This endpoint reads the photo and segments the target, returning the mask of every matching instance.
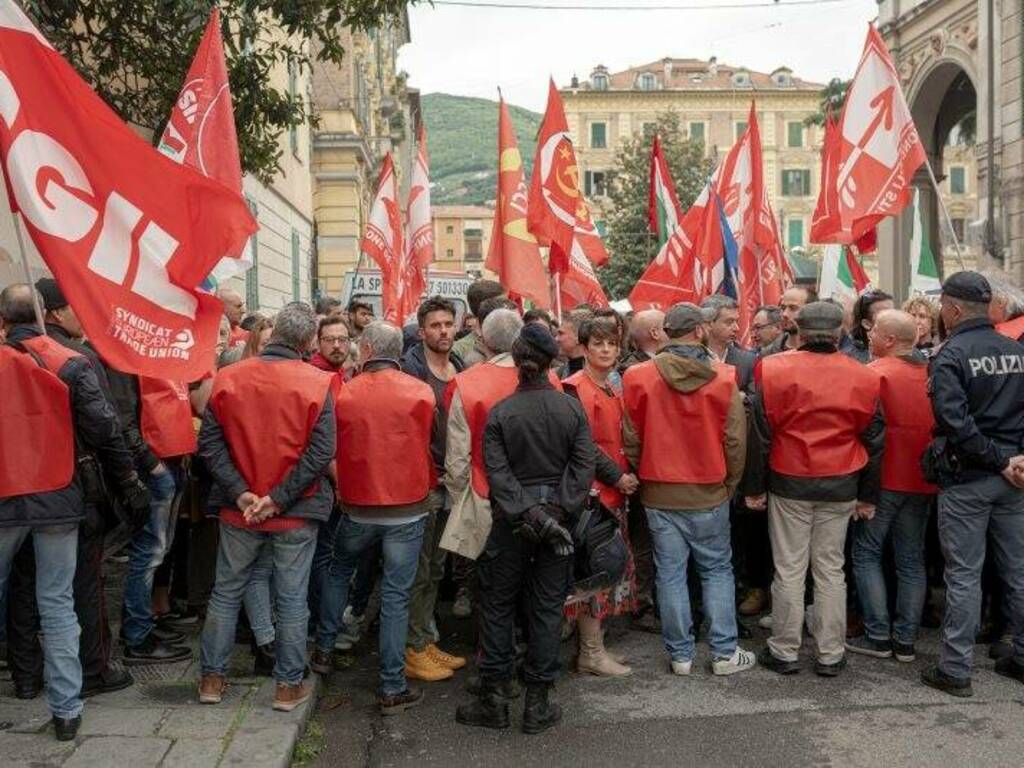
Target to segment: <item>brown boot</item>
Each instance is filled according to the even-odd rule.
[[[600,620],[588,615],[578,618],[579,644],[580,649],[577,662],[577,671],[582,674],[591,674],[596,676],[619,677],[631,674],[631,668],[623,665],[611,658],[605,649],[603,644]]]
[[[201,676],[198,687],[198,696],[200,704],[219,704],[227,687],[226,677],[221,674],[212,673]]]
[[[276,683],[273,705],[273,710],[289,712],[295,709],[310,698],[312,691],[305,681],[300,681],[298,684],[292,685],[280,682]]]
[[[606,652],[610,658],[611,658],[617,663],[624,666],[628,665],[628,657],[624,654],[607,648],[605,644],[606,630],[603,624],[601,626],[601,632],[602,644],[605,645]]]
[[[405,674],[406,678],[428,682],[435,682],[451,678],[454,674],[453,669],[442,665],[427,649],[419,651],[407,646],[405,654],[406,667]]]
[[[738,614],[745,616],[753,616],[758,615],[767,607],[768,601],[768,596],[766,590],[759,588],[752,588],[747,593],[744,599],[740,604],[738,608]]]
[[[429,644],[425,650],[430,657],[436,664],[454,671],[464,668],[467,662],[465,658],[444,652],[434,644]]]

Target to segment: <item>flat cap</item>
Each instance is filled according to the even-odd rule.
[[[559,352],[558,347],[552,335],[546,326],[536,323],[530,323],[523,326],[519,333],[519,337],[522,341],[543,354],[553,359],[557,357]]]
[[[831,302],[817,301],[807,304],[799,310],[796,320],[796,324],[800,330],[819,331],[837,331],[842,325],[844,318],[844,312],[841,306]]]
[[[947,296],[965,301],[977,303],[990,303],[992,298],[992,292],[990,283],[983,275],[974,271],[960,271],[948,277],[942,285],[942,294]]]
[[[35,286],[43,300],[44,307],[46,311],[53,311],[61,309],[65,307],[69,304],[56,280],[52,278],[41,278],[36,282]]]
[[[684,334],[691,332],[697,327],[706,322],[706,316],[703,310],[695,304],[687,302],[682,302],[674,305],[666,312],[663,327],[665,331]]]

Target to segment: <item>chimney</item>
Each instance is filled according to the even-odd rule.
[[[665,58],[663,61],[663,82],[667,88],[672,77],[673,65],[671,58]]]
[[[717,56],[712,56],[708,62],[708,71],[711,77],[716,77],[718,73],[718,69]]]

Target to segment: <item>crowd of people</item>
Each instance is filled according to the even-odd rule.
[[[759,665],[782,675],[798,673],[804,631],[814,638],[814,673],[840,676],[850,653],[911,663],[922,624],[941,625],[940,657],[920,674],[923,683],[956,696],[971,696],[975,643],[987,643],[998,674],[1024,681],[1024,300],[1004,275],[961,272],[948,277],[937,300],[917,296],[898,310],[889,294],[869,290],[847,308],[799,284],[751,318],[751,349],[739,345],[740,309],[728,295],[627,315],[581,305],[561,316],[521,307],[495,281],[479,280],[468,288],[468,314],[444,297],[428,297],[405,329],[378,319],[366,300],[288,303],[272,317],[246,312],[242,296],[227,288],[214,371],[190,384],[141,377],[114,370],[91,347],[60,285],[49,278],[0,291],[0,602],[8,661],[18,698],[47,697],[58,740],[75,738],[86,697],[130,686],[133,665],[176,663],[192,657],[184,632],[201,625],[199,702],[221,703],[237,640],[249,641],[255,672],[275,679],[274,710],[291,711],[312,696],[308,673],[332,674],[336,651],[351,649],[369,630],[371,595],[379,589],[380,710],[395,715],[422,701],[421,682],[448,680],[469,661],[441,648],[436,618],[441,585],[449,571],[455,583],[454,616],[476,616],[475,670],[454,719],[468,726],[508,728],[511,702],[525,693],[521,729],[534,734],[556,725],[562,712],[548,694],[560,671],[560,643],[577,636],[576,671],[607,678],[631,674],[629,661],[605,643],[606,623],[616,617],[661,636],[670,674],[693,675],[702,639],[712,675],[734,675]],[[117,532],[127,535],[119,662],[114,662],[104,583],[104,542]],[[754,619],[771,634],[760,655],[741,647]]]

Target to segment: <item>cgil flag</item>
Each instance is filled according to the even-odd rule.
[[[870,280],[859,261],[854,255],[849,247],[838,244],[829,244],[824,250],[818,292],[820,298],[846,299],[855,299],[871,286]]]
[[[434,258],[434,239],[430,197],[429,160],[425,125],[421,122],[418,134],[418,153],[413,169],[409,195],[407,203],[406,222],[407,243],[404,251],[398,288],[400,303],[395,315],[401,324],[416,311],[419,302],[427,287],[427,271]]]
[[[548,278],[545,272],[536,238],[527,230],[528,191],[524,180],[523,163],[506,103],[502,98],[499,102],[498,140],[498,176],[495,213],[489,249],[484,267],[496,274],[511,296],[521,297],[529,300],[536,306],[547,309],[552,305]]]
[[[596,307],[608,307],[609,303],[591,264],[580,243],[576,241],[573,246],[569,261],[568,270],[562,274],[559,282],[560,290],[560,307],[564,310],[569,310],[583,303]]]
[[[209,177],[240,193],[242,189],[242,176],[234,117],[220,28],[220,11],[214,7],[178,97],[173,106],[157,149],[178,163],[188,165]],[[224,256],[213,269],[209,283],[216,284],[244,272],[253,265],[247,249],[243,247],[239,253]]]
[[[911,242],[911,271],[910,294],[926,294],[937,295],[941,290],[941,284],[936,263],[924,225],[920,203],[920,190],[915,190],[913,196],[913,224]]]
[[[401,215],[398,204],[398,186],[392,157],[389,152],[384,158],[378,181],[377,190],[361,244],[361,252],[371,257],[381,270],[382,282],[382,299],[384,319],[400,325],[404,319],[400,317],[402,294],[402,264],[404,260],[404,242]]]
[[[176,164],[145,142],[121,120],[50,45],[12,0],[0,0],[0,152],[12,210],[60,285],[93,345],[108,364],[127,373],[184,381],[196,381],[211,370],[223,307],[218,299],[196,288],[223,255],[237,253],[257,227],[240,193],[186,165]]]
[[[660,138],[656,134],[653,139],[651,155],[648,212],[650,229],[657,236],[659,252],[665,244],[682,219],[683,214],[660,142]]]

